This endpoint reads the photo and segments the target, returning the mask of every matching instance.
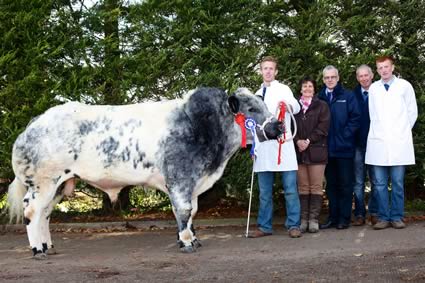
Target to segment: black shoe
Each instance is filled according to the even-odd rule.
[[[337,227],[337,224],[331,221],[328,221],[328,222],[324,224],[320,224],[319,227],[319,229],[327,229]]]
[[[346,229],[350,227],[348,226],[350,225],[341,223],[337,225],[336,228],[337,229]]]

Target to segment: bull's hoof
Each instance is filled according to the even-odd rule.
[[[193,242],[193,246],[197,249],[197,248],[202,247],[202,246],[201,242],[197,239],[196,238]]]
[[[196,252],[196,248],[193,246],[183,246],[185,247],[181,247],[180,250],[181,252],[186,253],[191,253]]]
[[[34,255],[33,254],[33,259],[38,260],[45,260],[47,259],[47,255],[44,253],[38,253]]]
[[[177,243],[177,245],[180,249],[184,247],[185,246],[183,242],[184,241],[178,240]]]
[[[53,246],[51,249],[50,247],[47,251],[47,255],[53,255],[57,254],[57,252],[55,248]]]

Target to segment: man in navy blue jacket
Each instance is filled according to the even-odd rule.
[[[355,136],[360,124],[360,111],[358,102],[353,92],[345,89],[339,82],[339,74],[336,67],[330,65],[323,68],[323,76],[324,86],[319,94],[319,98],[327,102],[331,112],[331,120],[328,138],[328,163],[325,170],[325,175],[327,183],[326,188],[326,192],[329,202],[329,217],[327,223],[320,226],[320,229],[324,229],[334,227],[338,229],[345,229],[349,227],[351,220],[351,214],[354,179],[354,170]]]
[[[355,220],[353,225],[360,226],[365,224],[366,211],[364,198],[366,173],[367,172],[370,178],[372,172],[369,167],[365,164],[365,158],[367,139],[370,126],[370,120],[368,102],[369,88],[372,83],[373,75],[372,69],[368,65],[362,64],[356,70],[356,78],[359,83],[354,90],[354,93],[359,103],[361,113],[360,122],[360,127],[356,135],[356,147],[354,161],[354,172],[355,176],[354,189],[354,200],[355,208],[354,212]],[[368,206],[369,213],[372,225],[376,224],[377,220],[377,205],[375,193],[373,186],[370,194]]]

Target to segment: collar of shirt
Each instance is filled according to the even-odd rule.
[[[327,94],[331,92],[332,93],[334,93],[335,89],[331,90],[327,88],[326,89],[325,93]]]
[[[390,86],[391,86],[391,85],[394,81],[395,80],[395,76],[393,75],[390,81],[386,82],[384,82],[381,78],[380,82],[381,80],[382,85],[387,84]]]
[[[270,87],[274,85],[275,84],[280,83],[276,80],[273,80],[272,83],[271,81],[269,86],[266,86],[264,82],[263,82],[261,86],[262,88],[266,87]]]

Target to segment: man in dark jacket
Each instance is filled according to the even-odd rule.
[[[354,161],[354,172],[355,176],[354,189],[354,200],[355,208],[354,212],[355,220],[353,225],[360,226],[365,224],[366,210],[364,199],[365,188],[366,170],[370,178],[371,171],[365,163],[366,144],[370,125],[370,120],[368,102],[369,87],[372,83],[373,75],[372,69],[367,65],[363,64],[356,69],[356,78],[359,83],[354,90],[354,93],[359,103],[361,115],[360,120],[360,127],[356,135],[356,145]],[[377,220],[377,205],[375,193],[372,186],[370,194],[368,206],[369,212],[371,219],[372,225],[376,224]]]
[[[345,229],[349,227],[351,220],[351,213],[354,178],[354,165],[353,163],[355,151],[355,134],[359,127],[360,119],[360,112],[357,99],[352,92],[343,88],[339,81],[339,76],[338,71],[334,66],[330,65],[324,68],[323,75],[324,86],[319,94],[319,98],[327,102],[329,106],[331,114],[331,120],[328,138],[328,151],[329,157],[325,172],[326,182],[327,180],[326,192],[329,202],[329,217],[327,223],[320,226],[320,229],[324,229],[334,227],[338,229]]]

